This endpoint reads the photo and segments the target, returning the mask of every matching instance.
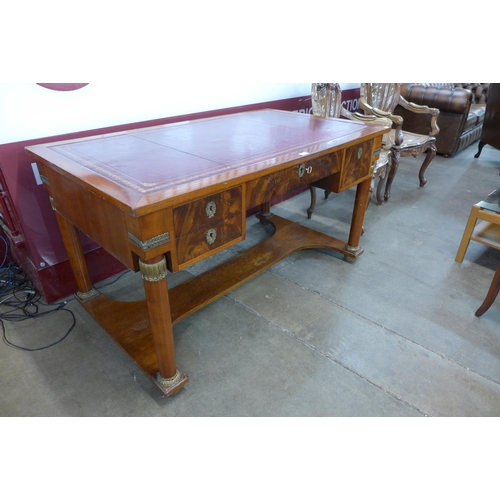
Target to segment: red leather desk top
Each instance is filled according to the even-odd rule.
[[[118,202],[126,211],[134,211],[146,206],[174,199],[207,187],[220,185],[249,176],[263,175],[277,167],[345,146],[348,142],[368,139],[378,133],[381,127],[368,127],[360,123],[341,119],[325,119],[305,114],[273,110],[261,110],[123,132],[30,147],[26,148],[36,158],[47,161],[61,173],[70,176],[90,189]]]

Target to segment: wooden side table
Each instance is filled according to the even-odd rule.
[[[472,206],[471,210],[463,235],[455,260],[462,263],[470,241],[476,241],[493,248],[500,250],[500,187],[487,196],[484,200]]]
[[[500,249],[500,188],[491,193],[482,201],[474,205],[471,210],[455,260],[462,263],[470,241],[476,241],[493,248]],[[494,302],[500,290],[500,263],[497,268],[484,301],[474,314],[479,317],[484,314]]]

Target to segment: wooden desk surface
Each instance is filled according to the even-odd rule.
[[[195,191],[201,196],[210,193],[212,187],[220,188],[220,184],[231,186],[301,159],[312,159],[326,152],[332,152],[348,143],[366,140],[376,135],[381,127],[369,127],[356,122],[340,119],[324,119],[310,115],[273,110],[262,110],[124,132],[30,147],[26,150],[39,160],[49,161],[55,169],[94,192],[119,205],[121,209],[132,214],[139,215],[170,205],[177,204]]]

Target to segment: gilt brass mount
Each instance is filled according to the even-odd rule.
[[[77,291],[75,295],[80,302],[84,302],[97,296],[101,294],[99,291],[92,287],[90,291],[84,292]]]
[[[139,259],[139,266],[143,280],[150,282],[156,282],[166,278],[167,273],[166,260],[164,257],[160,262],[152,264],[148,264],[143,262]]]
[[[177,370],[173,377],[169,378],[165,378],[161,377],[160,373],[156,373],[156,381],[158,385],[164,388],[167,388],[179,382],[181,378],[181,374],[179,370],[177,368]]]
[[[151,249],[162,245],[170,241],[170,237],[168,232],[159,235],[145,241],[141,241],[140,239],[133,235],[129,231],[128,235],[128,239],[136,246],[142,250],[146,251]]]

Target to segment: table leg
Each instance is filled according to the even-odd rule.
[[[77,228],[71,223],[56,211],[56,216],[64,244],[67,252],[70,265],[77,284],[77,291],[76,296],[80,301],[84,301],[94,297],[100,293],[94,289],[90,278]]]
[[[166,276],[167,267],[165,257],[161,255],[151,259],[139,261],[140,270],[144,283],[150,323],[159,371],[153,380],[166,396],[172,396],[189,381],[188,377],[177,369],[175,355],[171,315]]]
[[[488,291],[486,296],[482,304],[477,310],[474,315],[478,317],[482,315],[488,310],[495,300],[500,290],[500,263],[496,270]]]
[[[435,144],[434,142],[426,152],[426,156],[422,165],[421,166],[419,173],[419,183],[420,187],[423,187],[427,182],[425,178],[425,172],[427,168],[432,160],[436,155],[437,150]]]
[[[455,258],[455,262],[462,262],[464,258],[466,252],[469,245],[470,240],[477,221],[480,209],[477,205],[473,205],[467,222],[464,231],[460,245]]]
[[[371,178],[369,178],[357,185],[354,205],[348,242],[345,249],[351,252],[356,253],[360,251],[359,243],[363,228],[364,217],[370,193]],[[346,260],[353,260],[357,257],[355,255],[351,256],[345,255]]]
[[[307,210],[307,215],[308,219],[311,219],[315,208],[316,202],[316,189],[317,188],[312,185],[309,186],[311,197],[311,201],[310,206]]]

